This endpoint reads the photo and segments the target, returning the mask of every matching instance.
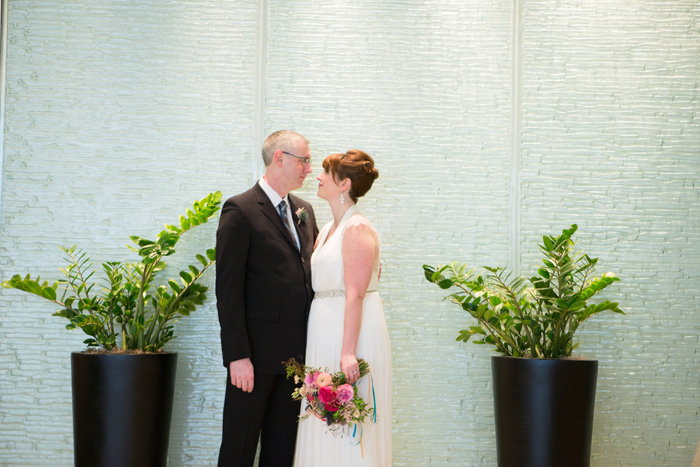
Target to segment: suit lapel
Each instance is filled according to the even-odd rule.
[[[276,228],[292,247],[297,250],[296,243],[292,236],[290,231],[285,227],[279,214],[276,208],[272,203],[267,195],[261,187],[257,183],[255,186],[256,197],[261,211]]]
[[[289,198],[289,202],[292,213],[292,218],[293,224],[299,238],[300,246],[303,251],[304,242],[308,240],[306,235],[306,231],[303,227],[296,212],[297,211],[297,207],[292,196],[290,194]]]

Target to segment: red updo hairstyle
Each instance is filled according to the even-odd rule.
[[[359,150],[353,149],[344,154],[338,153],[329,155],[322,163],[324,170],[333,176],[335,180],[339,182],[347,178],[351,180],[351,187],[348,193],[354,203],[361,197],[368,192],[372,185],[374,180],[379,176],[379,172],[374,166],[374,160],[368,154]]]

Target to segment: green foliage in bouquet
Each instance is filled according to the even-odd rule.
[[[600,277],[593,277],[598,259],[573,250],[574,242],[571,238],[578,228],[575,224],[558,236],[543,236],[543,245],[538,245],[544,255],[543,266],[538,269],[538,275],[530,278],[514,277],[502,268],[484,267],[486,274],[478,274],[463,264],[453,263],[436,267],[423,265],[426,279],[444,289],[454,288],[459,289],[445,298],[459,306],[477,320],[477,325],[460,331],[457,340],[467,342],[474,336],[478,338],[474,343],[494,345],[496,351],[506,356],[533,358],[558,358],[569,357],[578,344],[574,342],[574,335],[582,322],[596,314],[607,310],[623,314],[616,303],[606,300],[596,304],[589,304],[588,299],[619,279],[609,272]]]
[[[138,247],[127,246],[142,258],[139,263],[117,262],[106,262],[101,265],[107,280],[101,286],[96,282],[90,282],[94,273],[86,253],[73,247],[62,249],[68,266],[60,269],[67,278],[50,284],[38,277],[16,275],[2,283],[3,287],[16,289],[39,296],[61,307],[54,315],[69,319],[68,330],[79,328],[90,337],[83,342],[90,347],[100,347],[106,351],[114,351],[118,349],[151,352],[159,351],[173,336],[173,325],[179,316],[187,316],[205,301],[207,288],[196,282],[215,261],[215,249],[206,250],[206,255],[196,255],[199,264],[190,266],[179,273],[180,283],[173,279],[168,280],[166,285],[155,286],[153,282],[157,275],[166,265],[162,258],[176,253],[174,247],[184,233],[212,218],[220,210],[221,192],[217,191],[194,203],[192,210],[188,209],[185,216],[179,217],[179,226],[169,225],[152,240],[136,236],[129,237]],[[117,337],[121,336],[121,348]]]

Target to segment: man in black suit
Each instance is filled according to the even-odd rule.
[[[290,400],[295,384],[286,378],[282,361],[302,357],[305,351],[307,318],[312,298],[310,259],[318,230],[311,205],[288,192],[300,187],[311,170],[308,140],[297,133],[285,130],[272,133],[264,142],[262,151],[266,174],[253,188],[226,201],[222,209],[217,235],[216,252],[216,285],[217,305],[220,324],[223,361],[228,373],[224,407],[223,436],[219,457],[219,467],[253,466],[259,435],[261,439],[260,467],[292,467],[300,403]]]

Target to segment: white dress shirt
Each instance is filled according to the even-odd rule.
[[[267,195],[275,208],[277,209],[277,207],[280,202],[284,202],[286,206],[287,215],[287,219],[290,231],[292,232],[298,249],[300,249],[300,243],[297,231],[293,224],[293,218],[291,209],[288,200],[288,196],[285,196],[285,198],[281,198],[277,192],[269,185],[263,177],[260,178],[259,183],[261,187]]]

